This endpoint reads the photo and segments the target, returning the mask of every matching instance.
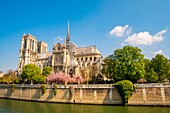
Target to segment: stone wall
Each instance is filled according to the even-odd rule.
[[[46,91],[43,95],[42,93],[41,86],[39,85],[17,85],[15,86],[15,90],[16,91],[12,92],[11,85],[5,85],[1,84],[0,87],[0,98],[4,98],[17,99],[35,101],[54,102],[67,103],[71,103],[92,104],[114,104],[112,105],[118,104],[116,105],[122,104],[122,100],[116,88],[112,87],[112,85],[103,84],[101,85],[70,85],[64,86],[66,85],[58,85],[57,92],[56,96],[54,94],[53,87],[49,84]],[[134,92],[129,100],[128,105],[163,105],[170,106],[170,84],[136,84],[137,88],[135,92]]]
[[[128,103],[130,105],[165,105],[169,106],[170,104],[170,84],[136,84],[137,88],[135,92],[132,95]]]
[[[42,101],[49,102],[53,102],[72,103],[93,104],[122,104],[122,100],[116,88],[112,87],[112,85],[68,85],[66,86],[62,85],[58,85],[57,92],[57,93],[58,94],[54,95],[53,87],[49,85],[47,88],[46,92],[43,94],[42,93],[41,86],[39,85],[17,85],[15,86],[15,90],[16,91],[12,92],[11,85],[0,85],[0,98],[20,99],[23,100]]]

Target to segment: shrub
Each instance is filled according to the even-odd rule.
[[[46,91],[46,84],[42,84],[41,86],[42,92],[43,95]]]
[[[11,84],[11,88],[12,94],[15,90],[15,86],[17,86],[15,84]]]
[[[54,93],[55,96],[57,93],[57,87],[59,87],[55,84],[53,89]]]
[[[135,92],[135,87],[133,83],[131,81],[127,80],[123,80],[121,81],[120,81],[114,84],[114,85],[118,90],[119,93],[123,100],[124,105],[126,105],[128,103],[128,99],[129,99],[133,92],[134,90]]]

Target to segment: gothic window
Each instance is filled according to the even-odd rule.
[[[62,64],[63,59],[62,55],[56,55],[55,62],[61,64]]]
[[[72,68],[71,70],[70,68],[69,75],[71,75],[72,78],[74,73],[73,69]]]
[[[58,51],[60,51],[60,47],[58,45]]]
[[[24,39],[24,49],[26,49],[27,45],[27,39]]]
[[[34,50],[34,41],[32,41],[32,50]]]
[[[94,57],[94,63],[96,61],[96,57]]]
[[[38,53],[40,53],[40,45],[38,45],[37,48]]]
[[[90,57],[90,61],[92,61],[92,57]]]

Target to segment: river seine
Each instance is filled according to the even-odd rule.
[[[86,105],[70,104],[66,104],[48,103],[30,102],[26,101],[10,100],[4,99],[0,99],[0,113],[170,113],[170,107],[155,107],[137,106],[125,106],[127,107],[121,106],[115,106],[97,105]]]

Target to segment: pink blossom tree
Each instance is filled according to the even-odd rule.
[[[60,83],[67,85],[67,83],[78,83],[79,84],[83,82],[84,80],[82,76],[78,75],[73,75],[73,77],[72,77],[68,74],[66,74],[60,71],[61,72],[56,73],[56,74],[53,72],[51,72],[49,76],[46,78],[47,82],[55,83],[59,84]]]

